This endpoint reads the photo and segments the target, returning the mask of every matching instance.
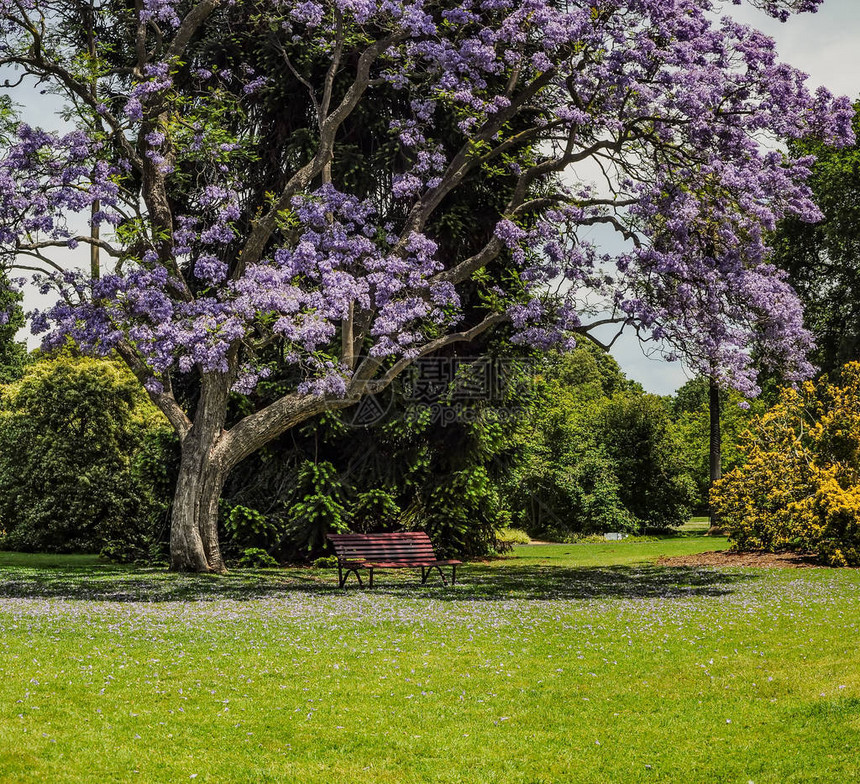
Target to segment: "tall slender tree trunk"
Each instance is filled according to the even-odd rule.
[[[711,376],[709,387],[709,414],[710,420],[709,443],[710,480],[709,489],[713,488],[714,483],[722,477],[721,443],[721,402],[720,390],[715,379]],[[710,526],[713,532],[719,529],[717,517],[711,503],[710,508]]]

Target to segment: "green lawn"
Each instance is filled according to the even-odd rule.
[[[688,522],[681,526],[679,530],[684,533],[697,533],[704,534],[710,527],[710,518],[707,516],[698,516],[696,517],[692,517]]]
[[[0,554],[0,782],[360,782],[653,782],[849,782],[860,775],[860,571],[663,568],[653,565],[655,557],[725,547],[724,540],[689,537],[660,541],[519,547],[509,558],[465,567],[457,588],[419,587],[413,575],[384,575],[374,592],[336,589],[332,572],[300,569],[199,578],[99,565],[94,559]]]

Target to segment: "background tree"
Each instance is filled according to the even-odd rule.
[[[792,141],[791,148],[793,155],[815,155],[810,184],[823,215],[822,222],[810,224],[788,217],[781,222],[773,243],[775,263],[788,272],[790,281],[803,301],[807,324],[817,340],[813,358],[824,372],[838,371],[847,362],[860,358],[860,146],[834,147],[813,139]],[[860,120],[855,115],[854,130],[860,130]]]
[[[573,536],[611,531],[642,532],[646,527],[663,529],[687,522],[694,499],[693,486],[679,440],[671,423],[670,409],[664,400],[644,392],[639,385],[626,379],[613,359],[592,347],[583,347],[545,362],[535,398],[524,417],[522,457],[514,462],[509,492],[514,520],[534,536],[563,539]]]
[[[11,289],[7,283],[0,282],[0,384],[7,384],[20,378],[23,373],[27,358],[27,349],[25,342],[17,340],[17,335],[25,323],[24,313],[21,302],[23,298],[20,292]]]
[[[597,437],[605,446],[606,452],[616,468],[620,491],[619,496],[624,506],[636,519],[640,528],[666,528],[683,524],[689,519],[693,498],[693,489],[679,443],[672,427],[669,412],[664,401],[653,395],[615,397],[607,404],[597,424]]]
[[[10,261],[46,270],[61,299],[34,324],[52,347],[72,338],[85,352],[119,352],[179,434],[182,452],[171,526],[171,566],[202,571],[224,569],[217,534],[218,499],[229,472],[251,453],[310,418],[381,391],[418,357],[473,339],[504,322],[512,324],[512,339],[544,348],[610,322],[674,344],[695,366],[720,367],[722,381],[755,392],[748,350],[754,342],[764,363],[786,365],[790,376],[809,372],[801,354],[808,343],[791,290],[766,261],[762,233],[787,211],[818,217],[804,185],[808,163],[759,147],[761,134],[793,139],[817,132],[832,143],[850,139],[850,107],[825,92],[809,96],[798,73],[775,63],[772,42],[740,24],[711,25],[706,0],[628,0],[612,3],[494,0],[473,7],[416,0],[232,3],[215,0],[143,0],[134,7],[112,0],[85,6],[75,0],[1,1],[0,61],[62,96],[77,130],[65,137],[22,125],[7,146],[0,173],[0,236]],[[401,115],[390,123],[403,163],[365,199],[335,177],[334,159],[348,119],[396,91]],[[470,177],[503,170],[514,176],[490,237],[471,255],[441,255],[445,231],[432,221]],[[289,135],[272,134],[277,117],[254,110],[265,91],[306,88],[312,109]],[[248,393],[270,373],[269,348],[291,369],[277,397],[228,424],[229,391]],[[628,239],[631,248],[614,259],[601,258],[576,232],[593,224],[608,224]],[[52,250],[94,244],[111,263],[98,279],[68,271],[65,257]],[[238,50],[225,68],[207,42],[233,40],[236,30],[249,30],[260,46]],[[564,178],[587,159],[607,174],[600,190]],[[267,80],[254,69],[263,48],[287,67]],[[814,0],[763,3],[773,15],[815,8]],[[91,214],[91,227],[77,235],[67,224],[70,213]],[[174,373],[185,374],[191,394],[174,395]],[[481,308],[463,309],[468,293],[478,294]]]

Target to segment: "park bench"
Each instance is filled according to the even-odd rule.
[[[421,584],[425,584],[433,569],[438,571],[445,586],[447,582],[441,566],[452,566],[451,585],[456,583],[456,568],[463,562],[456,560],[439,560],[428,536],[424,531],[374,534],[331,534],[327,537],[334,548],[338,563],[339,587],[343,587],[349,574],[354,573],[363,588],[363,583],[358,569],[369,569],[369,587],[373,588],[374,569],[421,568]]]

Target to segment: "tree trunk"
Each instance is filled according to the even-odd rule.
[[[227,473],[223,459],[217,448],[223,436],[229,382],[226,377],[214,374],[203,378],[200,398],[192,427],[182,442],[182,453],[172,512],[170,543],[170,569],[178,571],[209,572],[224,572],[225,568],[219,545],[217,531],[218,503]]]
[[[219,546],[217,532],[218,504],[225,477],[219,465],[211,461],[211,449],[204,444],[190,442],[194,436],[192,432],[184,443],[172,514],[170,544],[170,569],[178,571],[209,572],[224,572],[225,568]]]
[[[171,520],[170,552],[171,570],[222,573],[226,571],[218,541],[218,504],[225,480],[235,465],[288,429],[328,409],[344,408],[357,402],[358,396],[327,400],[322,396],[290,395],[280,399],[257,413],[247,416],[229,431],[224,430],[230,384],[228,374],[206,374],[202,379],[200,397],[191,427],[182,440],[182,454]]]
[[[712,489],[715,482],[720,479],[722,474],[721,453],[721,432],[720,391],[715,379],[710,378],[709,395],[710,434],[709,441],[710,475],[709,489]],[[718,520],[711,504],[710,509],[710,524],[711,532],[717,532],[719,528]]]

